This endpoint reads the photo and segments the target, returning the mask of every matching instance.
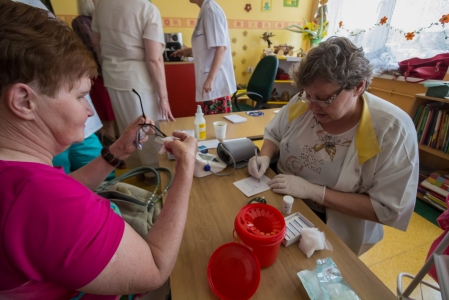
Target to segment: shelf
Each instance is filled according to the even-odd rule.
[[[301,59],[301,57],[287,56],[277,56],[278,58],[278,60],[283,60],[295,62],[299,62]]]
[[[449,99],[444,98],[440,98],[427,96],[423,93],[421,94],[416,94],[415,96],[419,98],[435,101],[449,103]]]
[[[292,79],[288,80],[276,80],[273,82],[278,83],[294,83],[294,80],[290,80]]]
[[[425,145],[419,144],[419,149],[429,153],[436,156],[440,157],[444,159],[449,160],[449,154],[444,152],[443,151],[432,148]]]
[[[288,104],[288,101],[269,101],[265,104],[272,105],[284,105]]]

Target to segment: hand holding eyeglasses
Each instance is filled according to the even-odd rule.
[[[138,96],[144,121],[138,124],[142,127],[136,132],[136,136],[134,142],[135,147],[140,150],[142,150],[142,144],[141,140],[145,138],[148,135],[154,135],[154,140],[160,144],[163,144],[163,139],[167,137],[167,135],[154,125],[153,121],[152,121],[148,118],[146,116],[144,112],[143,106],[140,95],[139,94],[136,90],[132,89],[133,92]],[[170,114],[171,116],[171,111]],[[147,140],[146,138],[145,141]]]
[[[144,119],[140,116],[132,122],[123,132],[114,144],[110,146],[110,150],[113,155],[117,158],[121,160],[125,160],[128,156],[138,148],[136,141],[140,144],[144,143],[148,140],[148,136],[146,134],[140,135],[141,136],[136,140],[138,133],[142,129],[141,123],[148,122],[144,124],[150,124],[153,122],[148,118]]]

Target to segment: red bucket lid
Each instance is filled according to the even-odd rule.
[[[241,209],[236,217],[234,226],[237,233],[241,238],[251,238],[252,241],[265,244],[270,243],[277,243],[283,240],[285,236],[286,227],[283,215],[273,206],[266,204],[255,203],[257,204],[248,204]]]
[[[215,295],[221,299],[228,300],[246,300],[252,297],[258,287],[260,280],[260,265],[254,253],[248,248],[235,242],[231,242],[223,245],[214,251],[209,261],[207,273],[209,284]]]

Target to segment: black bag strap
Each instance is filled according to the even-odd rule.
[[[94,191],[97,193],[103,193],[107,191],[110,187],[128,178],[138,175],[148,173],[154,173],[156,180],[156,185],[152,192],[145,200],[145,205],[148,206],[155,203],[161,199],[163,195],[167,192],[171,185],[173,180],[172,172],[168,168],[160,167],[153,168],[151,167],[143,166],[131,170],[103,184]],[[161,194],[157,195],[157,191],[160,185],[160,177],[159,172],[166,172],[169,176],[169,181],[166,187],[162,190]]]

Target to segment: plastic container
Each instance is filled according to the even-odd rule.
[[[238,243],[232,242],[221,246],[213,253],[209,261],[207,273],[209,284],[215,295],[221,299],[232,300],[245,300],[250,299],[257,290],[260,280],[260,266],[256,257],[250,249]]]
[[[267,204],[250,204],[243,207],[239,212],[235,220],[234,225],[235,231],[239,237],[242,243],[251,248],[258,260],[261,268],[267,267],[271,265],[276,261],[280,246],[285,236],[286,226],[283,215],[275,208]]]
[[[204,113],[203,113],[200,105],[197,105],[197,111],[195,115],[196,117],[194,120],[195,134],[195,138],[198,140],[205,140],[206,138],[206,122],[204,117]]]
[[[290,196],[287,195],[283,197],[282,213],[286,214],[290,214],[292,209],[293,201],[294,203],[294,198]]]

